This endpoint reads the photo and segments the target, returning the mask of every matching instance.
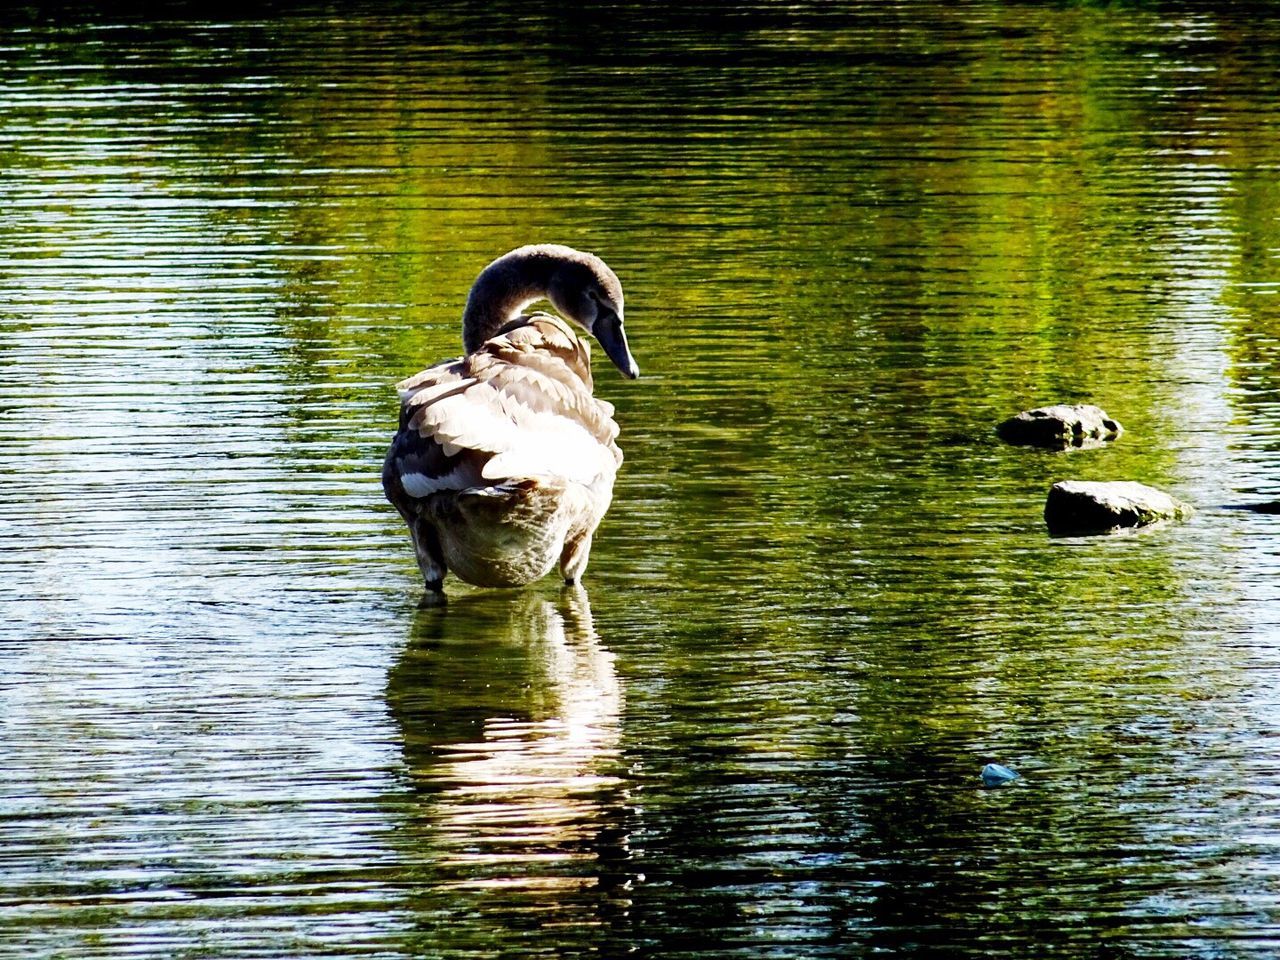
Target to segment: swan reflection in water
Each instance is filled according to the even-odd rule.
[[[540,911],[554,911],[557,924],[598,928],[602,911],[616,918],[635,874],[629,869],[627,788],[620,759],[620,717],[624,698],[612,657],[595,632],[586,593],[580,588],[566,588],[555,603],[537,594],[483,593],[453,598],[447,606],[420,608],[408,648],[389,674],[387,700],[403,736],[406,771],[412,785],[409,829],[416,859],[428,870],[421,908],[438,920],[449,919],[451,943],[466,937],[465,926],[480,923],[472,933],[490,940],[511,924],[497,914],[514,910],[532,922]]]

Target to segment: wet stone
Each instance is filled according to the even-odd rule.
[[[1058,404],[1024,411],[1004,421],[997,426],[997,435],[1008,443],[1054,449],[1067,449],[1073,447],[1096,447],[1115,439],[1123,432],[1120,424],[1099,407],[1085,404],[1075,405]]]
[[[1060,535],[1102,533],[1117,529],[1143,526],[1161,521],[1188,518],[1193,512],[1191,507],[1164,492],[1140,483],[1127,481],[1107,482],[1065,481],[1054,484],[1049,492],[1044,511],[1045,521],[1051,533]]]

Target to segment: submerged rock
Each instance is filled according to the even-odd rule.
[[[995,763],[988,763],[982,768],[980,776],[985,787],[999,787],[1021,777],[1017,772],[1001,764]]]
[[[1280,501],[1269,501],[1267,502],[1225,505],[1224,509],[1245,511],[1267,515],[1280,515]]]
[[[1102,533],[1119,528],[1138,527],[1164,520],[1185,519],[1194,512],[1190,506],[1155,488],[1129,481],[1107,482],[1065,481],[1054,484],[1049,492],[1044,511],[1045,520],[1051,533],[1058,534]]]
[[[1099,407],[1091,405],[1071,405],[1059,404],[1021,412],[997,425],[997,434],[1008,443],[1054,449],[1099,446],[1118,437],[1122,431],[1120,424]]]

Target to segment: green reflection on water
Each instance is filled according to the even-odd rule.
[[[3,332],[5,518],[21,525],[27,559],[5,567],[53,610],[54,633],[220,634],[189,601],[245,604],[241,631],[320,645],[325,632],[398,622],[384,690],[388,726],[353,721],[328,736],[392,742],[396,781],[370,803],[396,824],[366,855],[380,864],[352,926],[316,935],[310,946],[477,956],[556,915],[545,949],[629,947],[690,954],[840,955],[841,950],[1073,956],[1103,933],[1131,955],[1212,955],[1215,938],[1273,934],[1274,820],[1247,808],[1275,787],[1275,770],[1257,767],[1275,723],[1271,532],[1214,507],[1275,494],[1277,39],[1272,20],[1235,11],[966,5],[757,5],[726,16],[633,6],[593,12],[386,8],[209,24],[21,24],[4,77]],[[590,615],[544,585],[520,594],[456,592],[447,609],[406,614],[418,587],[408,544],[377,489],[377,466],[395,420],[394,381],[459,350],[458,320],[471,278],[495,254],[536,239],[597,250],[623,278],[632,346],[647,377],[632,385],[602,369],[597,390],[617,406],[627,461],[592,557]],[[1192,524],[1101,541],[1049,541],[1038,516],[1050,482],[1128,478],[1168,487],[1203,509]],[[997,445],[990,427],[1016,409],[1053,400],[1100,402],[1128,431],[1108,449],[1051,456]],[[994,794],[975,786],[986,758],[1018,766],[1024,783]],[[46,928],[95,929],[129,910],[51,918]],[[206,952],[289,942],[239,928]],[[156,922],[189,945],[199,906]],[[89,512],[78,471],[88,456],[96,471]],[[300,893],[283,915],[315,910]]]

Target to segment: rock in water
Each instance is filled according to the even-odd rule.
[[[1193,512],[1190,506],[1157,489],[1135,482],[1103,482],[1065,481],[1054,484],[1049,492],[1044,511],[1045,521],[1052,534],[1076,534],[1101,533],[1120,528],[1144,526],[1158,521],[1188,518]]]
[[[1099,446],[1118,437],[1122,431],[1120,424],[1099,407],[1090,405],[1070,405],[1060,404],[1025,411],[1000,423],[997,428],[997,434],[1008,443],[1055,449],[1074,447]]]

